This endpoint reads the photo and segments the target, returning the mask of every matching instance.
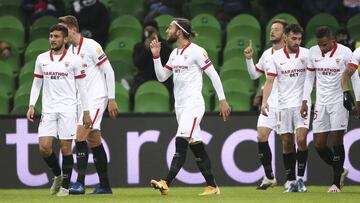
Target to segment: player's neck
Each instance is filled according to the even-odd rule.
[[[179,39],[178,41],[177,39],[176,45],[178,49],[182,49],[191,42],[190,41],[189,39]]]
[[[63,54],[63,52],[65,48],[64,45],[62,48],[56,51],[54,50],[52,50],[52,54],[55,55],[59,55]]]
[[[74,37],[73,44],[74,46],[78,46],[80,42],[81,37],[82,37],[80,33],[77,33]]]
[[[272,47],[274,50],[278,50],[284,47],[284,43],[282,42],[277,42],[279,43],[274,43],[273,42]]]

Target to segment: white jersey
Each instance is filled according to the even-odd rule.
[[[350,49],[338,43],[334,43],[334,48],[327,53],[323,53],[320,49],[318,45],[312,47],[309,52],[309,57],[310,59],[308,69],[310,71],[316,71],[316,104],[323,105],[332,104],[342,102],[343,95],[343,91],[341,85],[342,75],[345,70],[347,65],[351,58],[352,53]]]
[[[267,74],[270,68],[269,64],[273,64],[271,63],[272,57],[273,52],[274,54],[274,49],[272,48],[270,48],[265,51],[264,51],[257,64],[256,65],[256,71],[263,73],[267,78]],[[275,78],[273,85],[272,91],[267,101],[269,106],[276,109],[278,106],[278,92],[277,88],[278,85],[277,78]]]
[[[353,52],[351,60],[349,64],[350,66],[351,67],[355,69],[357,69],[360,63],[360,47],[358,48]]]
[[[301,106],[302,102],[304,84],[305,80],[306,70],[308,62],[308,49],[300,47],[298,52],[294,53],[290,53],[286,50],[286,46],[285,48],[275,51],[272,57],[272,64],[269,69],[267,75],[274,76],[278,78],[278,108],[282,109]]]
[[[79,56],[73,54],[65,49],[62,55],[53,55],[52,50],[46,52],[39,55],[36,60],[35,68],[34,73],[34,77],[43,78],[42,108],[42,111],[46,113],[57,112],[76,112],[77,108],[77,104],[76,89],[75,79],[82,78],[86,76],[84,71],[81,66],[81,60]]]
[[[165,67],[173,72],[174,91],[175,103],[175,107],[184,107],[198,105],[204,105],[204,100],[202,94],[202,89],[203,79],[202,75],[204,70],[212,65],[212,63],[208,57],[207,52],[201,47],[191,42],[182,49],[175,49],[173,50]]]
[[[98,98],[107,97],[108,95],[107,87],[106,83],[105,74],[99,69],[99,65],[107,61],[108,59],[101,46],[97,42],[92,39],[81,37],[78,46],[74,47],[72,44],[69,49],[72,53],[80,56],[82,60],[82,63],[87,75],[86,80],[86,85],[89,101],[90,103]]]

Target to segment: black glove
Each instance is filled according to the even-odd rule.
[[[348,111],[352,111],[352,107],[354,104],[355,106],[354,101],[351,94],[350,93],[349,89],[348,91],[344,91],[343,94],[343,105]]]

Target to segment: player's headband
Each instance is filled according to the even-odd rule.
[[[174,20],[173,22],[183,31],[188,35],[189,35],[189,32],[187,31],[181,26],[179,25],[181,24],[177,23],[178,22]]]

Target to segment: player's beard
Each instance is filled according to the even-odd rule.
[[[171,44],[177,41],[178,39],[176,35],[174,34],[172,35],[170,35],[167,40],[167,43],[170,44]]]
[[[280,43],[282,39],[280,38],[276,38],[269,41],[273,44],[279,44]]]
[[[63,47],[64,43],[59,43],[58,46],[51,47],[52,50],[56,52],[58,51]]]

